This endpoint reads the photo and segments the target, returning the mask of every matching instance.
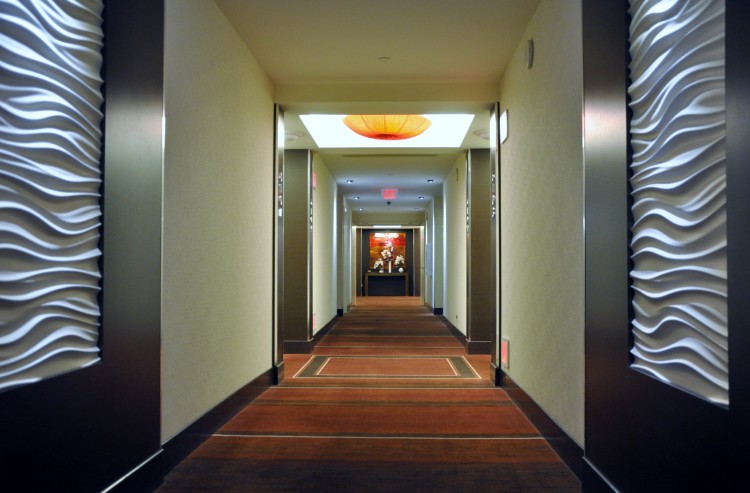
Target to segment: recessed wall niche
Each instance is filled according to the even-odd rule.
[[[91,365],[100,360],[99,340],[100,236],[102,87],[102,2],[87,0],[76,2],[10,2],[3,6],[3,27],[0,45],[0,93],[0,256],[3,260],[0,269],[0,392]]]

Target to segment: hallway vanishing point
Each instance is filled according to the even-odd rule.
[[[356,307],[339,320],[309,355],[285,354],[286,378],[282,384],[268,390],[219,429],[168,475],[159,492],[478,492],[579,492],[581,484],[502,388],[495,388],[489,378],[489,356],[468,354],[441,319],[422,306],[419,298],[359,297]]]

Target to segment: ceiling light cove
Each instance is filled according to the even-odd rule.
[[[473,114],[428,114],[420,116],[432,123],[419,134],[408,138],[400,137],[401,140],[369,138],[352,131],[344,122],[346,115],[317,115],[310,114],[299,116],[311,136],[319,148],[459,148],[463,141],[474,118]],[[377,115],[382,119],[384,115]],[[361,117],[364,115],[355,115]]]

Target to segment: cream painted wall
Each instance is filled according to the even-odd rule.
[[[240,388],[271,368],[272,330],[272,180],[273,104],[271,83],[213,1],[197,0],[167,0],[165,27],[165,147],[163,245],[162,342],[162,441],[168,440]]]
[[[466,205],[466,156],[463,152],[456,161],[444,180],[443,188],[445,229],[444,234],[444,266],[443,270],[444,280],[444,315],[461,333],[466,334],[467,294]]]
[[[333,178],[320,155],[313,153],[313,171],[316,175],[316,187],[313,191],[313,264],[312,268],[313,284],[313,310],[316,320],[316,325],[313,329],[313,333],[317,332],[336,316],[337,302],[337,260],[336,253],[337,249],[336,230],[336,198],[337,186]]]
[[[501,272],[502,280],[501,319],[503,336],[510,339],[510,376],[581,446],[584,440],[584,280],[582,106],[581,0],[542,0],[515,53],[501,83],[501,111],[508,111],[509,137],[501,147]],[[532,70],[525,69],[526,39],[534,39],[535,57]]]
[[[360,213],[355,211],[353,215],[353,224],[364,227],[376,225],[392,225],[415,226],[423,225],[424,221],[424,214],[420,212],[413,213],[409,212]]]

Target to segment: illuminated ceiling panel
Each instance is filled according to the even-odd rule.
[[[319,115],[309,114],[299,116],[305,126],[319,148],[459,148],[463,141],[474,118],[472,114],[431,114],[423,116],[431,121],[432,125],[420,135],[404,140],[376,140],[359,135],[348,128],[344,123],[345,115]]]

